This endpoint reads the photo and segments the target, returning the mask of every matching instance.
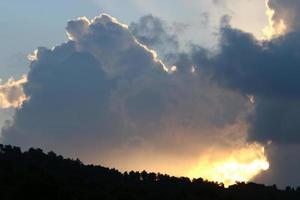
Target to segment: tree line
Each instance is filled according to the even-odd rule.
[[[200,178],[191,180],[185,177],[176,177],[158,173],[138,172],[133,171],[122,173],[117,170],[94,165],[85,165],[78,159],[66,159],[52,152],[45,153],[40,149],[31,148],[23,153],[19,147],[0,144],[0,200],[29,199],[50,200],[138,200],[224,200],[279,200],[300,199],[300,188],[296,188],[288,187],[284,190],[277,189],[276,185],[268,186],[252,183],[238,183],[226,189],[222,183],[210,182]]]

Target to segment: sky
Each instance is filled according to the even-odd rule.
[[[85,163],[100,164],[109,167],[114,167],[122,171],[145,170],[193,178],[201,177],[213,181],[224,182],[226,186],[239,181],[254,181],[267,184],[276,184],[281,187],[288,185],[298,186],[300,181],[298,173],[300,162],[298,153],[300,146],[299,107],[300,103],[299,78],[299,45],[300,27],[298,23],[298,12],[300,5],[296,0],[201,0],[125,0],[77,0],[29,1],[3,0],[0,4],[0,79],[0,108],[1,142],[20,146],[25,149],[31,147],[38,147],[48,151],[53,150],[67,157],[79,158]]]

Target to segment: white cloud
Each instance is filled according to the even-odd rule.
[[[17,80],[16,80],[13,78],[11,78],[6,82],[2,84],[0,84],[0,107],[5,109],[13,107],[14,108],[19,108],[22,104],[27,98],[23,90],[23,85],[27,82],[27,78],[24,74],[21,79]]]

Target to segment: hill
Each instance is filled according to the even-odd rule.
[[[7,145],[0,145],[0,200],[29,199],[50,200],[97,200],[128,200],[194,200],[198,199],[217,200],[257,200],[261,199],[266,200],[277,200],[300,199],[300,188],[295,189],[288,186],[285,190],[279,190],[275,185],[271,186],[267,186],[253,183],[240,183],[226,188],[221,184],[206,181],[200,178],[191,180],[183,177],[172,177],[167,175],[143,172],[128,172],[122,173],[114,169],[109,169],[104,167],[91,165],[85,165],[79,160],[66,159],[57,155],[53,152],[45,153],[40,149],[30,149],[23,153],[20,148]]]

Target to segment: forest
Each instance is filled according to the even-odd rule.
[[[18,147],[0,144],[0,200],[28,199],[51,200],[147,200],[241,200],[277,200],[300,199],[300,188],[287,187],[283,190],[278,189],[276,185],[268,186],[252,183],[237,183],[227,188],[221,183],[210,182],[200,178],[191,180],[184,177],[175,177],[164,174],[132,171],[122,173],[115,169],[111,169],[100,166],[83,164],[79,159],[67,159],[53,152],[44,153],[43,150],[31,148],[24,152]]]

